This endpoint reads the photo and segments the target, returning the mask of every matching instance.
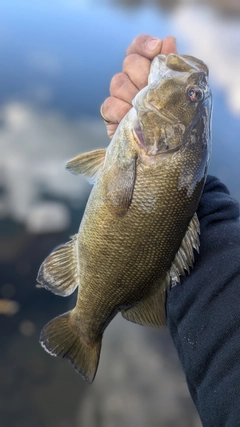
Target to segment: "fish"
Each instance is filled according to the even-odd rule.
[[[208,82],[208,68],[201,60],[187,55],[170,54],[166,56],[161,54],[152,61],[147,86],[138,93],[132,102],[132,107],[120,123],[108,147],[80,154],[67,163],[66,168],[75,175],[83,174],[93,185],[78,232],[68,242],[54,250],[45,260],[40,267],[37,280],[40,285],[55,294],[66,297],[79,288],[75,308],[48,322],[41,332],[40,343],[47,352],[54,356],[68,359],[88,383],[92,383],[97,372],[104,330],[119,311],[125,319],[138,324],[159,327],[166,326],[166,290],[180,282],[180,277],[189,273],[194,261],[194,250],[199,251],[199,223],[196,212],[207,174],[211,150],[211,129],[212,97]]]

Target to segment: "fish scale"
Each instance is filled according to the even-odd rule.
[[[202,61],[185,55],[158,55],[152,63],[148,86],[138,93],[133,102],[133,107],[120,123],[108,148],[82,154],[69,161],[66,167],[75,174],[81,173],[94,183],[78,233],[66,244],[52,252],[43,263],[39,270],[38,281],[42,286],[58,295],[68,296],[78,287],[78,295],[76,305],[72,310],[50,321],[42,330],[40,341],[45,350],[55,356],[67,358],[88,382],[92,382],[97,370],[103,333],[109,323],[119,311],[125,319],[136,323],[160,327],[166,323],[165,303],[166,291],[171,284],[176,284],[193,263],[193,249],[199,250],[199,224],[195,214],[205,181],[209,159],[211,135],[211,94],[207,83],[208,69]]]

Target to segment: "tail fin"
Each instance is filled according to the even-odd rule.
[[[70,315],[71,311],[68,312],[57,317],[52,320],[42,329],[40,337],[40,342],[43,348],[52,355],[58,357],[67,358],[78,372],[82,375],[84,379],[91,383],[93,382],[98,366],[101,347],[101,338],[96,342],[89,344],[84,341],[79,333],[79,329],[70,319]]]

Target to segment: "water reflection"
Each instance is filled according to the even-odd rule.
[[[53,194],[61,198],[66,197],[73,201],[81,197],[85,198],[86,193],[90,188],[85,179],[74,177],[65,170],[65,164],[68,159],[74,156],[76,152],[95,148],[99,143],[106,146],[106,133],[102,121],[87,118],[71,119],[55,111],[39,109],[27,104],[16,102],[5,104],[1,111],[0,143],[2,148],[2,154],[0,159],[1,183],[5,190],[2,196],[5,208],[2,212],[2,216],[9,215],[15,219],[24,222],[28,222],[28,218],[32,218],[32,211],[36,212],[36,207],[43,193]]]
[[[240,30],[239,21],[216,15],[215,10],[210,10],[206,7],[198,6],[181,6],[173,18],[174,25],[185,40],[191,53],[197,52],[198,56],[202,58],[208,65],[210,69],[211,84],[217,89],[223,91],[226,97],[227,105],[234,115],[240,116],[240,84],[238,76],[238,71],[240,68],[240,56],[238,52],[240,43]],[[199,35],[203,32],[203,36]],[[204,24],[204,32],[203,29],[203,22]]]
[[[199,0],[194,0],[186,2],[180,2],[177,0],[129,0],[131,1],[123,0],[108,0],[108,4],[114,4],[126,8],[126,7],[133,8],[133,7],[138,8],[144,5],[150,6],[154,6],[159,7],[161,11],[164,10],[171,11],[176,8],[180,5],[185,3],[187,6],[191,5],[195,6],[199,4]],[[200,5],[206,5],[211,8],[216,12],[220,14],[225,18],[227,17],[236,18],[236,14],[239,15],[240,13],[240,5],[238,0],[232,0],[231,2],[224,0],[203,0]]]
[[[20,427],[57,426],[138,426],[157,425],[200,426],[200,422],[192,405],[176,354],[167,332],[138,327],[118,318],[111,324],[106,332],[98,375],[94,384],[89,388],[66,362],[52,358],[43,352],[38,343],[39,330],[48,320],[72,307],[75,296],[67,300],[59,298],[35,287],[38,267],[48,253],[77,230],[90,188],[83,178],[70,175],[64,168],[65,162],[78,153],[108,144],[104,126],[98,115],[99,106],[108,93],[108,87],[111,76],[120,69],[126,47],[137,34],[149,33],[161,36],[173,33],[177,38],[180,52],[189,53],[201,58],[209,64],[214,97],[213,148],[211,172],[218,175],[230,188],[234,196],[240,200],[239,144],[240,88],[238,73],[240,66],[238,50],[240,43],[239,19],[229,20],[230,9],[236,13],[240,2],[211,1],[211,8],[200,6],[198,2],[155,1],[151,2],[120,2],[123,8],[116,7],[116,1],[103,1],[99,7],[99,1],[55,1],[30,4],[27,0],[13,0],[1,7],[0,20],[0,144],[1,148],[0,165],[0,318],[1,350],[0,357],[1,389],[0,410],[2,426],[16,425]]]

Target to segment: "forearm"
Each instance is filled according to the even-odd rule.
[[[167,309],[168,325],[185,372],[190,392],[199,412],[204,427],[219,426],[236,427],[240,422],[240,290],[240,228],[238,203],[230,197],[225,186],[215,178],[209,176],[198,208],[198,215],[201,227],[200,245],[200,254],[196,256],[196,261],[190,275],[182,279],[181,285],[175,286],[168,292]]]

